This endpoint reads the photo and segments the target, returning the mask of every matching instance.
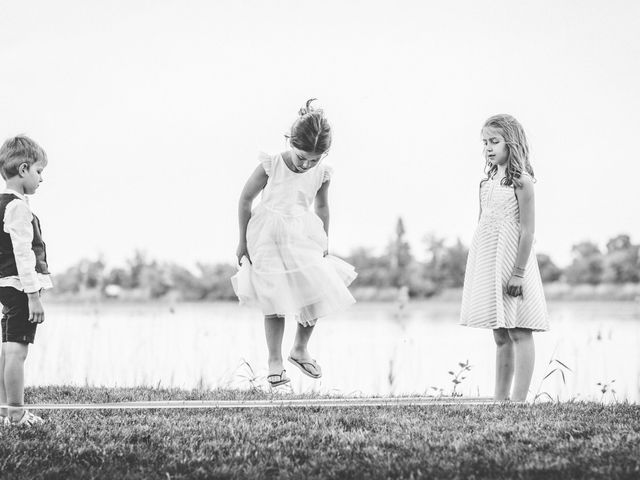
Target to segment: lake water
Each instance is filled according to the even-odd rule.
[[[229,303],[167,304],[132,304],[71,305],[47,304],[47,321],[39,327],[35,345],[31,347],[26,367],[27,385],[67,384],[101,386],[219,387],[250,388],[251,365],[256,385],[266,385],[266,348],[262,318],[258,312]],[[447,395],[452,389],[450,370],[459,371],[458,363],[468,360],[472,367],[457,390],[464,395],[489,396],[493,393],[495,348],[491,331],[461,327],[456,324],[459,311],[458,302],[410,302],[402,311],[393,303],[360,303],[339,314],[319,321],[310,343],[310,351],[323,368],[324,377],[316,381],[304,376],[290,364],[287,368],[293,391],[367,395],[432,394],[441,389]],[[640,304],[631,302],[550,302],[549,307],[552,328],[551,332],[534,334],[537,357],[530,398],[540,391],[562,400],[579,399],[601,400],[603,396],[597,383],[612,383],[617,399],[638,402],[640,397]],[[285,359],[296,331],[294,322],[287,320],[283,347]],[[559,370],[543,381],[544,376],[559,365],[557,359],[570,368],[563,381]],[[610,402],[614,398],[608,392],[603,399]]]

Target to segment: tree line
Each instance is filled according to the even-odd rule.
[[[229,279],[236,271],[235,266],[227,263],[198,263],[193,270],[172,262],[160,262],[150,258],[142,251],[136,251],[124,266],[108,268],[102,259],[83,259],[55,277],[54,294],[67,297],[78,296],[111,297],[141,299],[173,298],[184,301],[217,300],[235,300],[235,296]],[[462,287],[469,248],[458,239],[452,243],[433,233],[425,235],[422,244],[422,260],[418,260],[406,237],[404,222],[399,218],[391,240],[382,253],[377,254],[366,248],[358,248],[343,258],[357,268],[358,276],[352,285],[354,290],[365,289],[375,292],[405,289],[411,298],[424,298],[435,295],[446,289]],[[604,250],[591,241],[584,241],[572,246],[572,263],[563,269],[557,266],[548,255],[538,252],[537,257],[543,282],[562,282],[572,285],[586,285],[640,283],[640,245],[632,243],[630,235],[620,234],[608,241]]]

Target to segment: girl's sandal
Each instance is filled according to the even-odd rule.
[[[304,374],[314,379],[322,378],[322,372],[320,367],[315,360],[308,361],[304,361],[298,360],[290,356],[289,355],[288,361],[298,367],[302,372]],[[309,365],[315,369],[315,373],[306,366]]]
[[[279,374],[273,374],[266,376],[267,380],[271,387],[275,387],[289,383],[291,381],[290,378],[286,377],[285,372],[286,374],[286,370],[281,370],[283,371]]]

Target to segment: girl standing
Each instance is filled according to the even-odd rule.
[[[321,378],[321,368],[308,352],[307,345],[318,318],[339,310],[355,302],[347,287],[356,276],[354,268],[345,262],[328,254],[329,207],[328,194],[332,172],[331,167],[322,162],[331,144],[331,130],[322,110],[313,109],[310,99],[302,109],[287,136],[291,149],[275,155],[260,154],[260,163],[248,180],[242,192],[239,203],[239,219],[240,237],[237,253],[240,270],[231,280],[241,304],[258,305],[265,316],[265,331],[269,355],[267,380],[272,387],[290,382],[284,368],[281,350],[285,315],[295,316],[297,323],[296,336],[288,360],[310,378]],[[252,202],[262,190],[261,202],[251,211]],[[315,204],[315,212],[310,209]]]
[[[548,331],[549,325],[541,278],[533,246],[535,227],[534,189],[534,174],[529,159],[529,149],[525,133],[520,123],[510,115],[496,115],[486,121],[482,130],[487,177],[480,182],[480,210],[479,221],[469,253],[465,274],[460,323],[467,326],[492,329],[497,348],[495,400],[525,401],[531,380],[535,359],[535,352],[532,331]]]

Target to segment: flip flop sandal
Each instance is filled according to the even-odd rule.
[[[318,378],[322,377],[322,372],[320,367],[315,360],[307,361],[300,361],[290,356],[289,355],[288,360],[290,362],[300,369],[302,373],[314,379],[318,379]],[[309,365],[313,366],[318,373],[314,373],[305,367],[305,365]]]
[[[289,383],[291,379],[285,376],[286,370],[281,370],[283,371],[279,374],[272,374],[267,376],[267,382],[271,385],[269,386],[275,387]],[[277,380],[270,380],[273,378],[277,378]]]

